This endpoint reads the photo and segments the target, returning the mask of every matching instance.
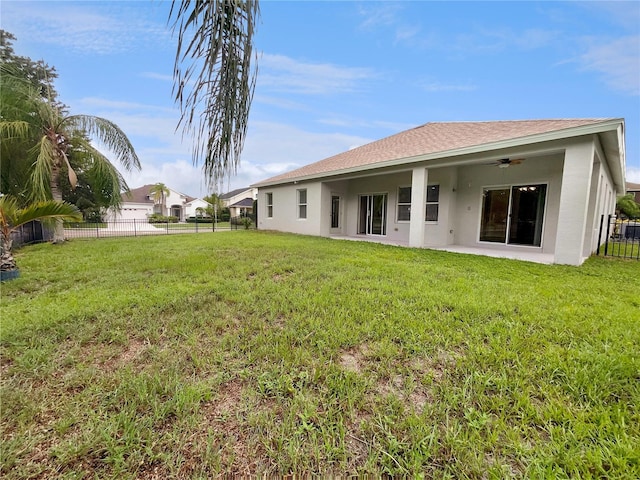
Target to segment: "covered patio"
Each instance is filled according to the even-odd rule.
[[[524,250],[518,251],[501,248],[484,248],[452,245],[441,247],[424,247],[425,249],[438,250],[456,253],[485,256],[517,260],[543,264],[554,264],[554,255],[551,253],[547,253],[528,251]],[[358,241],[382,244],[405,247],[410,247],[409,243],[405,241],[391,240],[380,237],[379,238],[364,236],[359,236],[355,237],[349,236],[339,236],[333,235],[328,238],[336,240]]]

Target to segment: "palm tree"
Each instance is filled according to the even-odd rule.
[[[92,145],[91,140],[96,140],[112,153],[126,170],[140,169],[140,163],[134,148],[124,132],[114,123],[104,118],[86,115],[68,115],[56,101],[43,99],[30,83],[17,75],[9,66],[2,64],[2,75],[0,131],[3,142],[14,157],[11,161],[28,166],[28,190],[26,194],[32,203],[49,199],[63,201],[60,186],[61,176],[65,173],[73,189],[78,180],[69,158],[74,155],[83,159],[83,164],[91,164],[95,174],[114,190],[110,196],[115,207],[119,206],[121,190],[129,190],[123,177],[105,155]],[[54,242],[64,240],[61,222],[57,222]]]
[[[32,204],[24,208],[20,208],[16,198],[6,195],[0,198],[0,231],[2,238],[1,244],[0,271],[7,271],[16,270],[17,266],[12,253],[12,233],[26,223],[36,220],[57,219],[57,220],[82,221],[82,216],[75,206],[59,201],[49,200]]]
[[[160,214],[163,215],[165,214],[165,197],[170,194],[169,188],[163,183],[159,182],[152,186],[149,193],[152,197],[154,204],[159,205],[161,209]]]
[[[174,0],[168,18],[173,21],[173,31],[177,32],[178,42],[174,71],[174,97],[181,109],[181,117],[179,123],[185,133],[194,136],[193,159],[196,164],[202,161],[205,176],[211,185],[237,171],[246,133],[250,106],[255,88],[256,71],[253,50],[254,29],[259,15],[258,0]],[[182,65],[188,58],[190,62],[183,70]]]

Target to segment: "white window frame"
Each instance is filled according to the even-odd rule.
[[[299,189],[296,191],[297,197],[297,211],[299,220],[307,220],[308,193],[307,188],[303,189]],[[304,192],[304,203],[301,198],[302,192]]]
[[[424,222],[430,224],[437,224],[439,216],[440,192],[440,184],[428,184],[425,201],[425,217]],[[398,198],[397,196],[396,221],[398,223],[409,223],[410,221],[411,210],[410,209],[411,203],[400,202],[400,189],[409,189],[409,196],[411,193],[411,186],[399,186],[397,192]],[[428,209],[428,205],[435,205],[437,208],[437,215],[435,220],[431,220],[427,219]],[[409,218],[405,220],[400,220],[399,217],[400,217],[399,212],[401,206],[405,206],[409,204]],[[438,196],[436,201],[428,200],[429,196],[429,188],[434,188],[432,187],[437,187]]]
[[[396,220],[397,223],[410,223],[411,203],[411,186],[399,186],[397,190],[397,197]],[[408,202],[401,202],[401,192],[404,188],[404,190],[408,189]],[[401,207],[407,207],[408,218],[404,219],[401,219],[400,211]]]
[[[426,204],[425,209],[425,222],[427,223],[434,224],[438,222],[439,218],[439,214],[440,192],[440,184],[431,184],[427,186]],[[431,205],[435,205],[437,211],[435,220],[427,218],[429,207]],[[437,186],[437,200],[433,201],[433,200],[429,201],[429,189]]]
[[[266,216],[268,218],[273,218],[273,192],[267,192],[265,194]]]

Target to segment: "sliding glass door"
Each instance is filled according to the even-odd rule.
[[[369,235],[386,235],[387,198],[387,194],[374,194],[372,195],[361,195],[359,201],[359,218],[358,233]]]
[[[544,210],[546,195],[546,184],[531,185],[515,186],[508,188],[502,187],[484,189],[480,233],[480,241],[532,246],[541,246]]]

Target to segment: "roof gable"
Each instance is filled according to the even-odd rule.
[[[408,163],[415,157],[430,155],[444,154],[467,148],[477,147],[481,150],[484,145],[489,151],[494,144],[521,138],[524,144],[527,138],[552,132],[561,132],[566,130],[568,135],[571,129],[607,122],[615,119],[591,119],[522,120],[510,121],[467,122],[440,122],[428,123],[367,144],[258,183],[257,185],[275,184],[301,178],[311,178],[361,168],[375,168],[379,163],[381,167],[387,162],[406,159]]]
[[[121,196],[122,202],[131,203],[147,203],[152,204],[155,202],[149,198],[151,191],[156,184],[147,184],[137,188],[132,189],[128,192],[123,193]],[[170,191],[175,193],[185,198],[185,202],[191,202],[197,198],[180,193],[168,187]]]
[[[251,190],[251,187],[244,187],[246,188],[242,188],[236,189],[221,195],[218,197],[222,200],[228,199],[247,191]]]
[[[149,192],[153,186],[152,184],[148,184],[137,188],[132,189],[128,192],[123,193],[121,196],[123,202],[132,203],[154,203],[149,197]]]
[[[237,202],[232,205],[229,206],[231,207],[252,207],[253,205],[254,200],[251,198],[245,198]]]

